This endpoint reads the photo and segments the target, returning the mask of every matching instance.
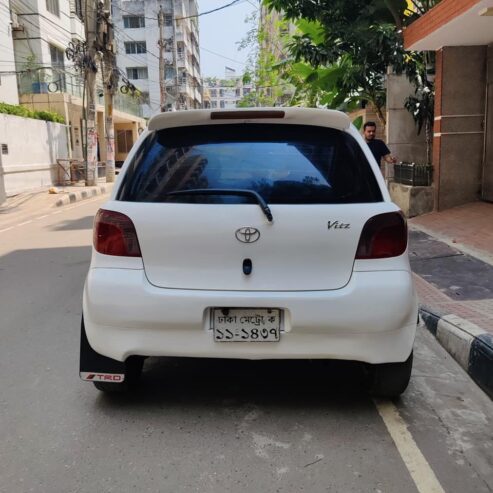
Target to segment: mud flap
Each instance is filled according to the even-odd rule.
[[[89,344],[86,334],[83,320],[82,318],[81,327],[80,362],[80,378],[84,381],[122,383],[125,379],[125,363],[113,359],[102,355],[96,352]]]

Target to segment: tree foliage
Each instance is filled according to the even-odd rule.
[[[296,22],[299,32],[288,45],[289,52],[296,62],[304,61],[315,69],[322,67],[345,67],[336,84],[336,88],[348,100],[363,99],[369,101],[375,108],[380,119],[385,125],[385,118],[382,110],[385,103],[385,75],[390,65],[399,74],[413,61],[404,51],[399,27],[407,6],[405,0],[376,0],[372,1],[354,0],[263,0],[267,7],[283,12],[287,19]],[[325,104],[333,103],[330,95],[325,98]]]
[[[386,124],[383,108],[386,100],[385,78],[389,67],[396,73],[405,73],[416,87],[416,94],[408,99],[406,106],[415,120],[418,130],[424,125],[428,133],[429,121],[433,119],[433,85],[426,76],[427,54],[404,52],[402,31],[404,26],[434,6],[437,0],[262,0],[269,9],[280,12],[298,27],[298,32],[287,46],[292,59],[291,67],[285,67],[283,75],[295,83],[297,96],[304,92],[320,105],[337,108],[360,101],[367,101],[374,107],[382,124]]]

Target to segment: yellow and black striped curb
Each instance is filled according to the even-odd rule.
[[[70,192],[57,200],[54,205],[55,207],[59,207],[75,203],[76,202],[92,198],[96,196],[105,194],[111,192],[114,184],[106,184],[87,189],[83,189],[78,191]]]
[[[426,327],[437,339],[440,343],[454,358],[480,387],[493,399],[493,335],[474,324],[453,314],[440,314],[435,310],[421,306],[419,312]]]

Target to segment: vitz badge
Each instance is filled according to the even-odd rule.
[[[337,221],[328,221],[328,229],[350,229],[350,224],[348,223],[342,223],[336,220]]]

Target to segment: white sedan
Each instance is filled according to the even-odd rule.
[[[367,369],[369,390],[375,395],[394,396],[404,392],[410,378],[417,317],[417,302],[408,259],[406,222],[398,207],[391,201],[378,166],[361,136],[344,113],[328,110],[293,108],[258,108],[225,111],[201,110],[163,113],[153,117],[126,160],[110,198],[95,217],[93,255],[83,295],[80,376],[104,391],[121,391],[137,383],[145,356],[265,359],[335,359],[360,361]]]

